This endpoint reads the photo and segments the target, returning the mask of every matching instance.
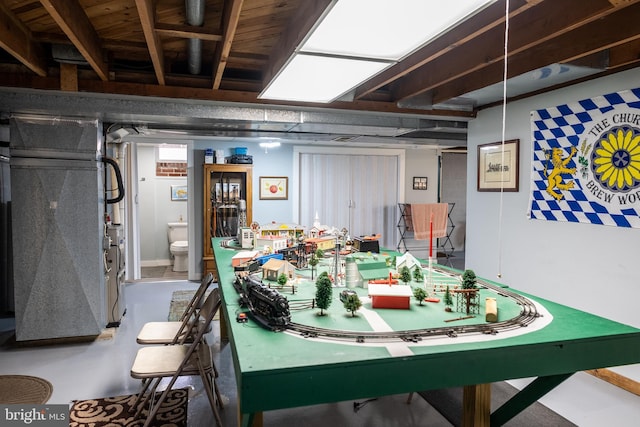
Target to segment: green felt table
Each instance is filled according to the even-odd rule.
[[[513,337],[475,342],[457,342],[455,338],[439,344],[410,347],[412,353],[394,357],[384,346],[370,346],[308,340],[285,333],[268,331],[253,323],[236,323],[235,316],[241,309],[233,283],[235,277],[230,258],[237,252],[220,246],[220,239],[212,239],[223,301],[223,322],[231,347],[238,389],[238,399],[242,425],[251,426],[255,415],[269,410],[451,387],[470,386],[517,378],[537,377],[533,382],[491,415],[487,423],[500,426],[577,371],[636,363],[640,362],[640,329],[629,326],[530,295],[522,294],[544,306],[554,319],[544,328]]]

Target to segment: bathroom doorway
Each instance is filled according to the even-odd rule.
[[[136,156],[137,184],[136,200],[138,235],[138,262],[140,273],[137,279],[144,280],[188,280],[188,271],[174,271],[173,265],[176,257],[171,253],[168,232],[168,224],[176,222],[188,223],[188,202],[189,192],[187,174],[187,145],[172,143],[135,143]]]

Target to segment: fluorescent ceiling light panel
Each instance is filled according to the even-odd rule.
[[[320,24],[302,46],[301,51],[380,59],[399,60],[442,32],[494,0],[338,0]]]
[[[308,102],[330,102],[348,91],[362,81],[377,73],[387,67],[389,63],[358,60],[343,58],[301,54],[294,56],[260,96],[261,98]]]
[[[405,57],[447,29],[496,0],[336,0],[330,9],[279,73],[259,96],[261,98],[293,101],[326,103],[331,102],[381,71]]]

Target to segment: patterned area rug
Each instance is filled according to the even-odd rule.
[[[69,427],[139,427],[143,425],[148,413],[146,408],[138,418],[134,418],[135,411],[131,407],[135,403],[136,395],[125,395],[121,396],[98,399],[73,401],[69,416]],[[171,391],[150,425],[154,427],[187,427],[188,389],[178,389]],[[159,392],[155,395],[159,397]]]
[[[179,290],[173,292],[169,310],[168,321],[179,321],[182,315],[185,311],[189,302],[193,297],[195,290]],[[216,313],[214,320],[217,320],[219,313]],[[206,291],[206,295],[208,295],[210,291]]]
[[[20,375],[0,375],[0,404],[43,404],[47,402],[52,394],[53,388],[52,384],[46,380],[37,377]]]

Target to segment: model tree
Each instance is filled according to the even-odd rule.
[[[349,294],[343,303],[344,306],[347,311],[351,312],[352,317],[354,317],[357,310],[359,310],[362,305],[362,303],[358,295],[354,293],[355,294]]]
[[[400,279],[406,284],[412,280],[412,277],[410,269],[405,265],[400,270]]]
[[[319,259],[316,256],[315,252],[313,252],[308,262],[308,263],[311,267],[311,277],[312,281],[314,277],[315,266],[319,263]]]
[[[277,281],[277,283],[281,286],[283,286],[287,284],[288,278],[286,274],[282,273],[278,276]]]
[[[427,295],[426,291],[420,286],[413,288],[413,293],[414,297],[419,303],[419,305],[424,305],[422,304]]]
[[[423,283],[424,279],[424,275],[422,269],[419,265],[416,265],[413,271],[413,277],[416,282]]]
[[[315,254],[318,259],[322,259],[324,256],[324,250],[318,248],[317,250],[316,248]]]
[[[453,304],[453,299],[450,292],[449,285],[447,285],[445,291],[443,299],[443,301],[445,305],[445,311],[451,311],[451,307]]]
[[[468,290],[462,295],[458,297],[464,298],[464,303],[466,307],[466,313],[470,314],[472,310],[478,308],[477,299],[478,296],[476,291],[477,287],[477,279],[475,273],[471,270],[465,270],[462,277],[462,286],[463,290]]]
[[[462,279],[462,288],[465,289],[476,289],[477,285],[477,278],[473,270],[468,269],[463,272]]]
[[[332,284],[327,272],[326,271],[321,273],[316,281],[316,304],[319,309],[320,307],[320,316],[324,316],[324,311],[330,306],[332,298]]]

